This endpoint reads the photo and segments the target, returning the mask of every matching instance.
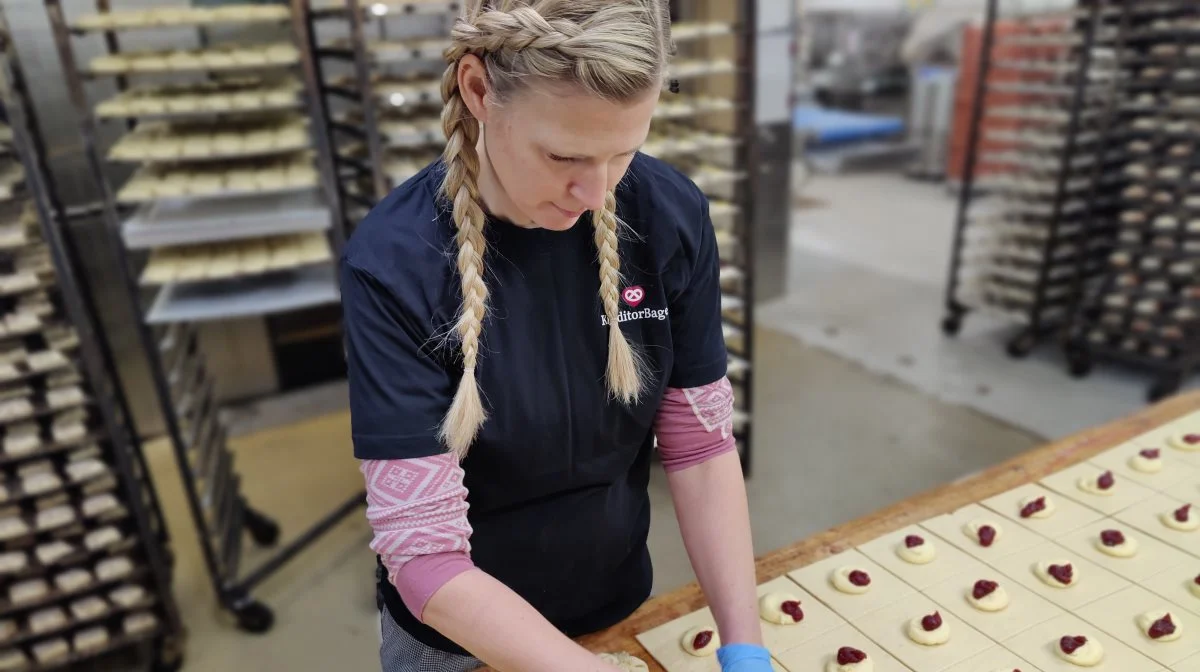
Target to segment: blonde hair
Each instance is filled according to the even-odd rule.
[[[465,455],[487,417],[476,380],[482,325],[487,312],[488,288],[484,279],[485,238],[482,231],[486,220],[478,190],[480,163],[476,148],[481,126],[466,108],[458,87],[458,62],[469,53],[481,58],[486,67],[489,95],[497,102],[533,82],[574,84],[605,100],[627,101],[661,86],[671,51],[667,0],[469,0],[452,30],[452,44],[446,52],[447,67],[442,80],[445,175],[441,191],[451,205],[456,230],[457,264],[463,301],[454,329],[460,340],[464,371],[450,408],[438,436],[459,459]],[[624,403],[636,403],[642,392],[641,360],[619,327],[620,264],[615,194],[608,192],[602,210],[591,212],[600,270],[600,295],[609,326],[606,384],[610,394]]]

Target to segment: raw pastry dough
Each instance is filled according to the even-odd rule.
[[[36,526],[38,530],[47,530],[57,528],[71,523],[75,521],[75,509],[68,505],[59,505],[38,512],[36,518]]]
[[[84,621],[93,619],[103,614],[108,611],[109,607],[108,603],[102,598],[98,596],[91,596],[75,601],[70,604],[70,610],[73,616],[78,620]]]
[[[108,526],[88,533],[84,539],[84,543],[88,550],[93,551],[109,546],[116,543],[121,540],[122,536],[120,532],[116,527]]]
[[[1175,622],[1167,610],[1154,610],[1139,615],[1136,620],[1138,627],[1149,640],[1162,643],[1175,641],[1181,638],[1183,633],[1182,623]],[[1152,628],[1161,631],[1161,635],[1155,638]],[[1157,624],[1161,620],[1165,620],[1163,624]]]
[[[924,646],[938,646],[948,642],[951,634],[949,627],[943,620],[939,612],[929,615],[914,617],[909,621],[907,631],[908,637],[913,641]]]
[[[1004,610],[1010,603],[1010,597],[1004,588],[996,582],[981,580],[976,582],[966,594],[967,602],[978,610],[986,612],[996,612]]]
[[[930,540],[916,535],[907,535],[903,541],[896,546],[896,553],[899,558],[911,564],[919,565],[928,564],[936,558],[936,548]]]
[[[30,531],[25,521],[15,516],[8,516],[0,519],[0,541],[4,541],[16,538],[25,535]]]
[[[1080,478],[1077,484],[1078,489],[1086,493],[1101,496],[1112,496],[1115,485],[1115,478],[1110,470],[1091,477],[1085,476]]]
[[[101,581],[109,581],[126,576],[133,571],[134,565],[128,557],[120,556],[101,560],[95,567],[96,576]]]
[[[96,517],[118,508],[120,504],[116,497],[110,493],[103,493],[86,498],[82,504],[82,508],[84,516],[89,518]]]
[[[1064,589],[1075,586],[1079,580],[1078,570],[1068,560],[1055,560],[1053,561],[1043,561],[1039,562],[1035,565],[1034,572],[1042,582],[1049,586],[1056,588]],[[1051,567],[1065,568],[1069,571],[1064,578],[1068,579],[1069,583],[1064,583],[1054,576],[1051,572]],[[1053,570],[1057,573],[1062,573],[1062,570]]]
[[[73,552],[75,548],[70,544],[63,541],[54,541],[46,544],[39,545],[35,551],[38,561],[43,565],[52,565]]]
[[[68,621],[66,613],[60,607],[52,607],[35,612],[29,617],[28,622],[30,630],[34,633],[42,633],[57,629],[66,625]]]
[[[1022,498],[1019,503],[1019,515],[1025,519],[1044,519],[1048,518],[1054,514],[1057,508],[1053,499],[1046,495],[1039,495]]]
[[[9,589],[9,598],[12,603],[17,604],[34,601],[43,598],[49,591],[49,587],[45,580],[39,579],[33,579],[14,584]]]
[[[871,579],[867,572],[853,567],[840,567],[833,572],[830,577],[831,585],[840,592],[848,594],[863,594],[869,591]]]
[[[1190,503],[1175,510],[1161,513],[1160,518],[1161,522],[1168,528],[1179,531],[1191,532],[1200,529],[1200,514],[1193,512]]]
[[[142,586],[134,584],[126,584],[114,590],[109,594],[109,598],[115,603],[124,608],[129,608],[135,606],[145,598],[146,592]]]
[[[1137,540],[1124,534],[1117,530],[1103,530],[1095,540],[1095,546],[1101,552],[1112,557],[1121,558],[1130,558],[1136,555],[1139,547]]]
[[[7,641],[17,634],[19,628],[14,620],[4,620],[0,622],[0,642]]]
[[[82,630],[76,633],[73,639],[73,643],[74,649],[78,652],[83,652],[100,649],[107,645],[109,640],[109,634],[107,628],[101,626],[97,626],[89,629]]]
[[[22,551],[13,551],[0,554],[0,574],[11,574],[23,571],[28,566],[28,557],[26,553]]]
[[[36,495],[61,488],[62,482],[56,473],[49,472],[42,472],[29,475],[21,479],[21,487],[25,494],[30,495]]]
[[[102,475],[108,472],[108,466],[102,461],[95,458],[87,458],[81,460],[70,462],[66,465],[64,469],[69,479],[73,482],[79,482],[92,479]]]
[[[1068,662],[1078,666],[1091,667],[1100,663],[1103,658],[1104,652],[1102,646],[1093,638],[1088,638],[1081,636],[1063,636],[1054,648],[1059,657]],[[1070,653],[1064,646],[1071,648]],[[1074,640],[1074,644],[1069,644],[1070,640]]]
[[[157,626],[158,622],[157,618],[151,613],[147,612],[142,612],[126,617],[123,625],[125,633],[131,635],[152,629]]]
[[[66,640],[61,638],[57,638],[34,645],[32,648],[33,655],[40,664],[48,664],[66,657],[69,653],[69,646]]]
[[[835,655],[830,658],[825,667],[825,672],[874,672],[873,660],[864,652],[852,647],[841,647]]]
[[[1152,474],[1161,472],[1163,465],[1161,458],[1161,452],[1157,449],[1144,449],[1130,457],[1128,461],[1128,466],[1134,470],[1143,473]]]
[[[1200,433],[1187,432],[1175,434],[1169,437],[1167,442],[1169,446],[1175,449],[1188,452],[1193,452],[1200,451]]]
[[[603,661],[613,665],[625,672],[648,672],[648,666],[643,660],[624,652],[618,652],[616,653],[603,653],[599,654],[599,658]]]
[[[59,590],[68,593],[74,592],[82,589],[92,583],[94,579],[88,570],[81,568],[75,568],[57,575],[54,580]]]
[[[699,657],[713,655],[720,645],[719,637],[715,629],[707,626],[698,626],[692,628],[685,633],[681,640],[681,646],[683,650],[691,655]]]
[[[8,671],[11,670],[21,670],[28,667],[28,660],[24,653],[18,650],[9,650],[0,653],[0,670]]]
[[[990,547],[1003,536],[1003,528],[996,523],[990,521],[980,520],[973,520],[964,525],[963,531],[965,535],[974,540],[981,546],[986,547]],[[991,531],[990,536],[986,528],[990,528]]]
[[[793,625],[803,620],[804,616],[800,600],[792,594],[784,593],[770,593],[760,598],[759,603],[760,617],[765,621],[779,625]]]

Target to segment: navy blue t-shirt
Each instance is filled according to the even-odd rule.
[[[686,388],[710,384],[726,375],[727,356],[721,329],[718,251],[705,197],[686,177],[662,161],[638,153],[617,191],[618,216],[627,226],[620,239],[622,281],[621,329],[647,361],[646,395],[632,408],[610,399],[605,383],[608,328],[599,294],[599,266],[589,214],[566,232],[522,228],[501,220],[488,220],[485,279],[491,292],[476,374],[489,417],[464,461],[473,562],[522,596],[566,634],[577,637],[623,620],[648,596],[652,581],[646,541],[649,528],[648,483],[653,421],[666,387]],[[355,457],[372,460],[418,458],[446,452],[436,435],[463,371],[453,326],[461,300],[452,217],[437,193],[445,167],[437,161],[392,192],[363,220],[346,246],[341,272]],[[386,579],[381,587],[389,611],[399,624],[424,643],[455,653],[462,650],[411,615]]]

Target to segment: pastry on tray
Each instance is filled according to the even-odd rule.
[[[764,621],[778,625],[793,625],[802,621],[804,616],[800,599],[789,593],[768,593],[760,598],[759,603],[760,618]]]
[[[709,626],[696,626],[685,632],[680,641],[681,647],[685,652],[693,656],[701,657],[713,655],[720,646],[719,636],[714,628]]]
[[[1055,647],[1055,651],[1060,658],[1072,664],[1083,667],[1092,667],[1098,665],[1104,658],[1104,649],[1096,639],[1080,635],[1068,635],[1060,638]]]
[[[971,606],[978,610],[986,612],[997,612],[1006,609],[1010,603],[1010,597],[1003,587],[996,581],[981,579],[974,583],[972,587],[967,593],[966,599]]]
[[[949,625],[945,623],[940,612],[936,611],[934,613],[915,617],[908,622],[907,633],[910,640],[923,646],[939,646],[947,643],[950,639],[951,634]]]
[[[1119,530],[1110,529],[1101,531],[1095,541],[1095,545],[1098,550],[1106,555],[1117,558],[1131,558],[1137,554],[1139,546],[1136,538],[1130,537]]]
[[[936,558],[936,548],[932,542],[926,538],[919,535],[906,535],[904,539],[896,548],[896,553],[899,558],[911,564],[919,565],[928,564]]]

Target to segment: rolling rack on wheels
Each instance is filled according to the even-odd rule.
[[[679,52],[670,72],[672,93],[664,92],[643,152],[667,160],[689,175],[710,199],[710,212],[720,250],[723,329],[730,355],[728,376],[736,388],[735,434],[746,473],[751,463],[753,276],[753,194],[756,177],[754,150],[754,7],[751,1],[690,0],[671,3],[673,37]],[[346,0],[327,5],[308,4],[310,32],[319,36],[327,26],[329,39],[315,39],[312,44],[318,85],[329,109],[333,150],[348,230],[381,198],[436,158],[445,142],[440,117],[442,107],[440,85],[449,31],[462,3],[437,0],[363,2]]]
[[[44,670],[121,665],[123,669],[177,670],[182,663],[184,631],[172,590],[172,563],[165,523],[117,377],[110,347],[98,329],[94,301],[79,277],[80,259],[66,225],[66,214],[49,177],[43,139],[32,110],[28,88],[7,25],[0,14],[0,98],[7,121],[0,146],[0,366],[0,572],[0,663],[5,669]]]
[[[1009,355],[1023,358],[1047,336],[1058,333],[1066,324],[1078,299],[1078,287],[1101,270],[1101,261],[1112,246],[1112,226],[1097,216],[1117,206],[1110,192],[1090,193],[1096,168],[1109,159],[1103,151],[1106,111],[1117,82],[1110,51],[1101,46],[1112,32],[1112,13],[1097,3],[1064,14],[998,18],[999,0],[989,0],[970,128],[966,160],[948,276],[943,332],[955,335],[970,310],[992,313],[1021,326],[1019,333],[1006,344]]]
[[[274,622],[272,610],[251,596],[252,589],[365,502],[365,493],[358,492],[245,575],[241,566],[243,530],[262,547],[276,544],[280,532],[276,522],[247,504],[227,441],[213,380],[198,342],[197,322],[270,314],[338,302],[335,266],[342,244],[342,228],[329,216],[340,209],[328,146],[323,102],[313,94],[315,73],[302,12],[286,5],[227,5],[215,8],[171,7],[116,12],[106,0],[96,0],[96,12],[67,20],[60,0],[44,2],[83,139],[87,164],[103,198],[101,213],[129,300],[140,317],[135,327],[182,480],[207,571],[220,602],[247,632],[266,632]],[[170,51],[121,51],[121,36],[130,31],[173,32]],[[125,134],[107,150],[109,162],[136,164],[132,174],[101,159],[99,126],[113,120]],[[74,40],[102,37],[102,53],[82,67],[76,58]],[[115,94],[92,107],[86,84],[115,83]],[[214,34],[236,28],[241,43],[216,41]],[[143,310],[141,289],[154,290],[154,300]],[[131,78],[157,77],[158,83],[130,86]],[[134,259],[148,250],[148,263],[137,273]],[[246,40],[272,34],[275,41],[263,44]],[[128,175],[118,192],[109,181]]]
[[[1107,219],[1119,228],[1116,249],[1108,256],[1104,275],[1087,288],[1068,335],[1067,352],[1073,375],[1087,375],[1096,359],[1117,359],[1158,373],[1146,396],[1153,401],[1175,393],[1200,360],[1200,201],[1200,163],[1196,160],[1200,129],[1200,6],[1183,0],[1151,3],[1119,3],[1122,30],[1116,56],[1124,79],[1111,145],[1121,160],[1119,171],[1123,179],[1121,211]]]

